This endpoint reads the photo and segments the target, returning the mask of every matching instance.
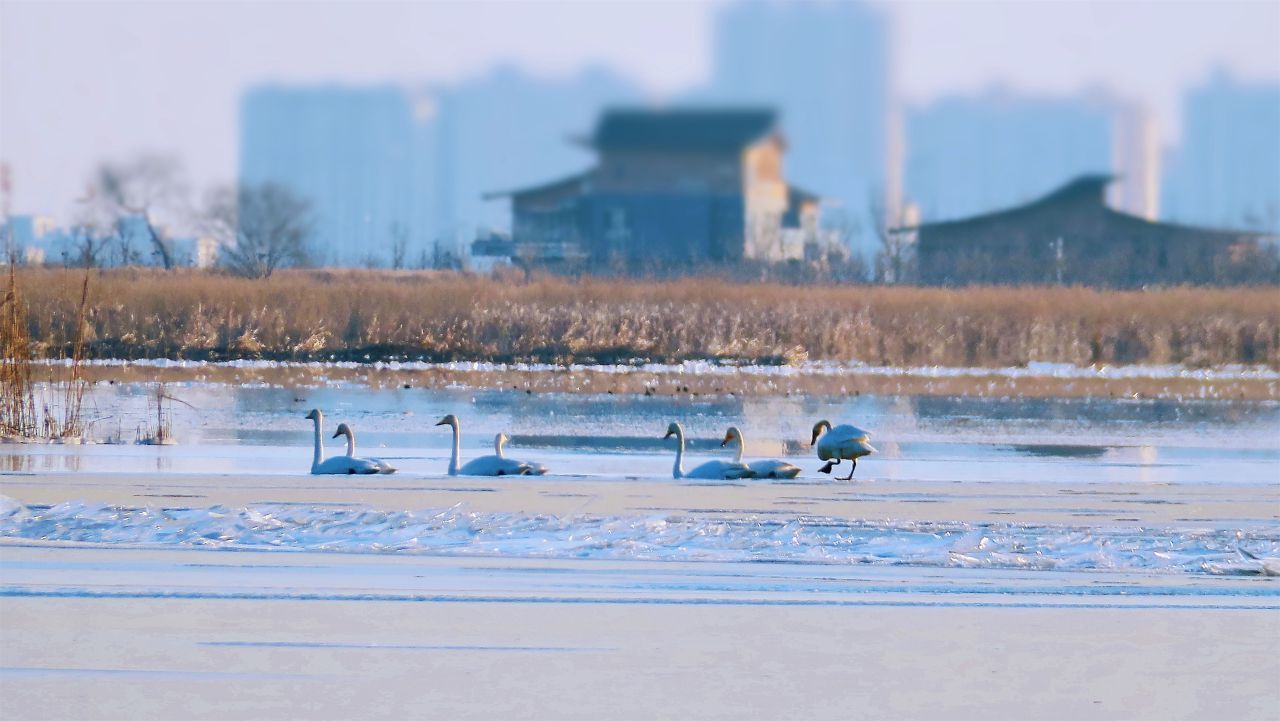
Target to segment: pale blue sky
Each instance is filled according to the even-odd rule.
[[[13,210],[67,217],[97,161],[153,150],[180,155],[198,189],[235,178],[237,101],[244,86],[263,81],[417,82],[462,80],[506,61],[537,75],[564,76],[588,64],[607,66],[644,84],[657,98],[692,87],[707,78],[716,0],[671,2],[546,2],[122,2],[0,1],[0,159],[10,164],[14,182]],[[1155,113],[1165,138],[1176,140],[1179,94],[1220,66],[1244,80],[1280,80],[1280,1],[1169,0],[1140,2],[919,0],[880,2],[895,23],[897,84],[904,103],[923,103],[947,94],[978,92],[995,85],[1038,94],[1066,94],[1097,87],[1146,104]]]

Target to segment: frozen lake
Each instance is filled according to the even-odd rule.
[[[1280,405],[1274,402],[920,397],[859,397],[838,401],[806,397],[710,398],[543,394],[506,391],[391,389],[343,385],[334,389],[192,385],[168,389],[190,406],[174,404],[174,433],[182,445],[12,445],[0,447],[12,499],[0,507],[0,536],[26,540],[213,549],[261,549],[526,558],[861,564],[1023,570],[1108,570],[1232,574],[1266,573],[1280,552],[1279,509],[1251,502],[1280,486]],[[749,441],[748,457],[782,457],[804,468],[795,481],[676,481],[670,477],[675,441],[661,439],[670,420],[684,422],[690,437],[688,467],[705,458],[730,456],[718,443],[728,425],[740,425]],[[451,433],[433,423],[448,412],[464,419],[463,458],[490,453],[494,432],[510,433],[509,455],[545,462],[552,473],[495,485],[488,479],[446,479]],[[357,427],[361,455],[383,458],[401,471],[374,478],[309,475],[312,406],[328,412],[326,437],[340,419]],[[821,475],[807,439],[819,417],[870,428],[879,453],[863,460],[852,483]],[[124,436],[149,422],[149,385],[98,385],[91,400],[97,432]],[[535,508],[483,498],[501,487],[572,501]],[[49,499],[30,496],[51,474],[66,491]],[[1153,518],[1146,509],[1164,506],[1171,513]],[[1213,491],[1218,486],[1259,490],[1255,492]],[[1040,504],[1045,494],[1056,494],[1054,506]],[[342,453],[342,446],[329,440],[328,453]]]
[[[0,699],[24,718],[170,718],[181,707],[193,718],[437,718],[775,717],[795,714],[845,718],[853,708],[877,717],[954,716],[1134,717],[1133,689],[1142,688],[1151,716],[1272,716],[1280,594],[1280,403],[1261,401],[858,396],[853,398],[599,395],[401,388],[236,386],[174,383],[176,445],[0,445]],[[748,457],[783,457],[804,469],[795,481],[712,482],[671,478],[674,447],[660,437],[673,419],[686,425],[692,459],[729,456],[718,443],[731,423],[746,432]],[[310,476],[311,408],[356,426],[362,455],[384,458],[401,468],[394,476]],[[450,433],[434,423],[448,412],[463,418],[463,457],[491,453],[493,433],[511,434],[508,454],[550,465],[546,477],[447,477]],[[819,417],[869,428],[880,452],[863,460],[852,483],[821,475],[807,441]],[[151,420],[151,385],[95,385],[90,401],[94,436],[129,440]]]
[[[343,420],[355,426],[361,455],[383,458],[398,466],[401,477],[438,477],[447,465],[451,435],[434,423],[449,412],[463,421],[463,458],[488,453],[496,431],[511,435],[510,454],[546,462],[558,476],[610,479],[669,477],[674,445],[661,439],[670,420],[682,421],[689,437],[689,465],[704,456],[729,456],[718,444],[729,424],[741,427],[748,441],[747,457],[781,457],[804,467],[804,477],[823,479],[808,444],[812,423],[823,418],[871,429],[879,453],[862,461],[856,478],[886,481],[1001,481],[1018,482],[1275,483],[1280,463],[1280,403],[1272,401],[1188,401],[1080,398],[1048,399],[862,396],[840,401],[809,397],[659,397],[417,389],[240,387],[191,384],[168,387],[168,391],[193,407],[172,403],[177,447],[16,445],[0,446],[0,470],[33,472],[252,473],[296,475],[310,463],[311,423],[302,417],[312,406],[324,410],[329,431]],[[130,440],[149,422],[152,387],[144,384],[97,385],[89,398],[94,436]],[[343,452],[339,441],[327,440],[329,454]]]

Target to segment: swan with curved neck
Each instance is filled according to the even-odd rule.
[[[713,460],[704,463],[687,472],[683,469],[683,459],[685,447],[685,438],[683,428],[678,422],[671,422],[664,439],[674,436],[677,440],[676,455],[672,473],[674,479],[688,478],[730,480],[734,480],[754,477],[754,474],[746,464],[736,461]]]
[[[870,433],[852,425],[844,424],[833,427],[828,420],[821,420],[813,426],[811,445],[815,446],[818,458],[827,462],[819,471],[825,473],[831,473],[833,468],[843,460],[849,460],[852,466],[848,476],[836,478],[840,480],[851,480],[856,467],[857,459],[875,452],[869,441]]]
[[[498,458],[506,460],[504,453],[504,444],[510,440],[504,432],[500,432],[495,435],[494,443],[495,449],[495,453]],[[528,475],[544,475],[549,471],[548,467],[540,463],[529,461],[517,461],[529,467]]]
[[[312,409],[305,417],[314,422],[314,438],[313,459],[310,472],[315,475],[346,474],[374,474],[382,472],[377,464],[367,460],[345,456],[337,456],[326,459],[323,446],[323,413],[318,409]]]
[[[506,459],[496,455],[482,456],[460,466],[460,420],[453,414],[448,414],[435,425],[447,425],[451,427],[453,435],[452,453],[448,471],[449,475],[505,476],[506,475],[528,475],[532,470],[529,465],[512,459]]]
[[[346,457],[351,458],[355,458],[355,437],[354,430],[345,422],[339,424],[332,438],[336,438],[340,436],[346,436]],[[379,472],[385,474],[394,473],[397,469],[385,462],[379,459],[366,459],[379,467]]]
[[[777,459],[757,460],[746,464],[757,478],[790,479],[797,477],[801,469],[796,466]],[[734,461],[742,464],[745,445],[745,441],[740,429],[732,425],[727,431],[721,445],[722,447],[734,441],[738,444]]]

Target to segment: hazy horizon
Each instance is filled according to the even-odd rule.
[[[713,23],[723,0],[660,3],[486,2],[271,3],[147,2],[40,3],[0,2],[0,160],[9,164],[13,180],[12,211],[68,218],[96,163],[154,151],[179,157],[195,190],[233,181],[238,171],[238,102],[245,89],[259,83],[424,85],[465,82],[507,65],[538,78],[568,77],[596,66],[639,84],[654,101],[679,95],[709,80]],[[900,102],[917,107],[949,96],[981,94],[998,87],[1017,94],[1058,97],[1099,89],[1145,105],[1156,115],[1163,146],[1177,141],[1181,96],[1220,68],[1242,81],[1280,82],[1280,2],[1218,2],[875,2],[892,20],[895,86]]]

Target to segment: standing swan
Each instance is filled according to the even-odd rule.
[[[683,459],[685,444],[684,430],[678,422],[671,422],[663,439],[669,438],[674,435],[677,440],[676,456],[672,474],[675,479],[687,478],[733,480],[754,477],[753,471],[746,465],[738,461],[713,460],[702,464],[687,473],[683,470]]]
[[[503,451],[503,446],[509,439],[505,433],[499,432],[495,437],[495,452],[498,458],[506,460]],[[533,462],[525,461],[521,463],[529,467],[528,475],[545,475],[549,469],[544,464]]]
[[[343,456],[337,456],[326,460],[324,455],[322,434],[323,414],[319,409],[312,409],[305,417],[314,422],[314,447],[313,460],[310,473],[314,475],[343,474],[376,474],[381,472],[380,466],[369,460]]]
[[[833,467],[837,465],[843,460],[850,460],[852,465],[849,475],[838,480],[851,480],[855,469],[857,458],[873,453],[877,450],[869,444],[870,433],[846,423],[833,428],[828,420],[821,420],[814,425],[811,445],[816,444],[817,458],[828,462],[819,471],[825,473],[831,473]]]
[[[503,458],[497,455],[484,456],[474,459],[459,467],[460,443],[460,422],[454,414],[448,414],[435,425],[447,425],[452,428],[453,438],[452,454],[448,470],[449,475],[503,476],[508,475],[528,475],[532,470],[529,465],[515,460]]]
[[[353,429],[347,423],[340,423],[332,437],[346,436],[346,456],[349,458],[355,458],[355,437]],[[366,459],[378,466],[379,473],[388,474],[394,473],[397,469],[393,467],[389,464],[379,459]]]
[[[747,465],[757,478],[790,479],[797,477],[801,470],[799,467],[777,459],[751,461]],[[722,447],[735,440],[738,444],[735,462],[742,463],[745,441],[739,428],[732,426],[727,431],[721,445]]]

